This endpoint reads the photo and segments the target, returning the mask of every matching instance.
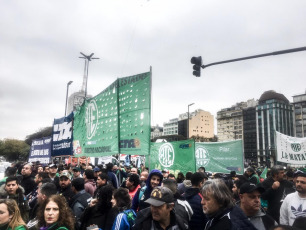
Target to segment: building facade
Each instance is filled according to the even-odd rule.
[[[152,126],[151,129],[151,140],[155,138],[159,137],[163,135],[163,127],[159,127],[157,124],[156,126]]]
[[[275,130],[289,136],[294,136],[293,113],[293,107],[285,96],[272,90],[263,93],[260,98],[258,104],[256,108],[256,122],[257,144],[257,158],[259,165],[266,165],[269,167],[275,164],[276,153],[275,136]]]
[[[295,129],[295,136],[301,138],[306,137],[306,97],[306,93],[304,94],[302,94],[293,96],[293,103],[294,111]]]
[[[175,119],[170,119],[169,122],[165,122],[163,125],[163,134],[164,136],[169,135],[178,135],[178,118],[173,118]]]
[[[214,116],[209,112],[199,109],[193,112],[189,118],[189,138],[193,136],[196,137],[213,138],[214,136]]]
[[[220,142],[225,141],[227,141],[239,139],[243,139],[243,109],[249,107],[255,106],[257,102],[253,99],[252,99],[245,102],[241,102],[234,105],[228,108],[225,108],[220,111],[217,112],[217,132],[218,138]]]

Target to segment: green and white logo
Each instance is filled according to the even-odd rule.
[[[196,148],[195,154],[198,165],[205,166],[203,167],[207,166],[210,160],[209,154],[207,150],[204,147],[200,146]]]
[[[173,148],[172,144],[168,143],[164,143],[166,144],[161,145],[159,149],[159,161],[161,165],[165,167],[169,167],[173,165],[175,156],[174,148]]]
[[[299,152],[301,149],[301,145],[298,143],[291,143],[291,147],[294,152]]]
[[[98,110],[97,105],[95,101],[96,100],[92,100],[88,105],[86,109],[85,121],[87,130],[87,138],[90,139],[94,136],[98,125]]]

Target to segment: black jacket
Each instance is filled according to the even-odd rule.
[[[205,230],[256,230],[256,229],[248,219],[240,208],[236,206],[233,206],[232,208],[225,210],[217,212],[214,216],[209,216],[209,219],[205,227]]]
[[[285,180],[280,181],[280,185],[277,190],[272,189],[272,184],[273,186],[274,181],[272,177],[268,178],[262,182],[262,186],[265,190],[265,192],[261,195],[262,199],[267,200],[268,204],[268,206],[267,213],[274,219],[279,223],[280,212],[280,208],[282,203],[282,201],[285,197],[284,193],[285,189],[289,189],[293,188],[293,184],[289,181]]]
[[[21,180],[20,184],[24,189],[25,190],[24,195],[27,195],[34,190],[37,186],[32,175],[28,176],[23,176],[22,180]]]
[[[189,225],[191,230],[203,230],[205,227],[207,221],[207,217],[204,215],[203,210],[201,203],[202,198],[201,197],[199,188],[194,188],[191,187],[187,188],[184,194],[186,200],[190,205],[193,211],[193,214],[191,220],[189,221]]]
[[[154,224],[153,229],[158,229],[159,224],[155,221],[152,218],[151,209],[150,207],[142,210],[137,213],[137,217],[135,223],[135,224],[132,229],[135,230],[148,230],[152,229],[152,224]],[[174,226],[177,225],[178,229],[182,230],[186,230],[190,229],[188,224],[188,220],[187,218],[183,218],[184,214],[182,212],[181,214],[181,209],[173,209],[170,214],[171,221],[170,222],[170,226]]]

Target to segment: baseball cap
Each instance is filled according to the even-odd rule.
[[[296,170],[298,171],[294,172],[293,176],[294,174],[294,177],[298,177],[298,176],[302,177],[306,177],[306,173],[300,170]]]
[[[169,173],[169,170],[168,169],[164,169],[163,168],[162,173]]]
[[[172,192],[169,188],[165,187],[157,186],[159,187],[154,188],[151,194],[151,197],[145,201],[145,202],[157,207],[162,205],[166,203],[170,203],[174,202],[174,197]]]
[[[69,179],[71,179],[71,177],[70,173],[69,173],[66,171],[65,171],[61,173],[59,177],[60,177],[60,178],[65,176],[66,177]]]
[[[102,170],[98,167],[96,167],[92,170],[95,172],[98,172]]]
[[[74,167],[73,170],[74,171],[80,171],[82,170],[78,167]]]
[[[57,168],[57,165],[55,164],[51,164],[50,163],[49,168]]]
[[[248,193],[252,193],[253,191],[258,190],[260,194],[261,192],[262,194],[265,190],[264,188],[259,185],[256,185],[252,183],[247,182],[243,184],[242,184],[240,188],[240,194]]]

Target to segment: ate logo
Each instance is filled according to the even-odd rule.
[[[204,166],[205,168],[206,164],[207,166],[210,160],[208,151],[203,147],[197,147],[197,150],[196,148],[195,154],[198,165]]]
[[[299,152],[301,149],[301,145],[298,143],[291,143],[291,147],[294,152]]]
[[[64,140],[71,139],[72,135],[72,122],[66,122],[59,124],[55,124],[53,128],[54,133],[53,136],[53,141],[60,141]]]
[[[87,138],[90,139],[94,136],[98,125],[98,110],[97,105],[95,101],[96,100],[92,100],[88,105],[86,109],[85,120],[87,131]]]
[[[175,156],[175,153],[173,147],[170,143],[166,143],[162,145],[161,146],[159,149],[159,161],[161,165],[165,167],[169,167],[173,165]]]

